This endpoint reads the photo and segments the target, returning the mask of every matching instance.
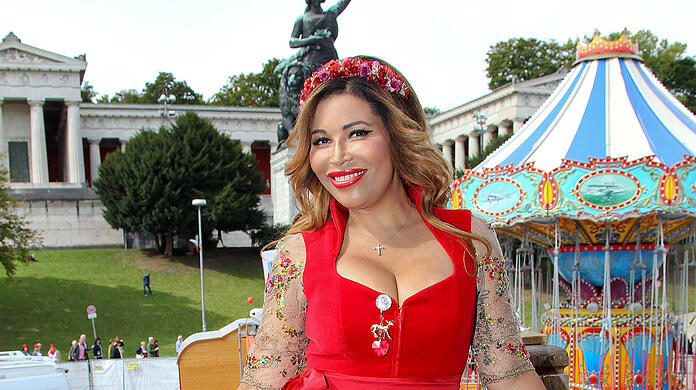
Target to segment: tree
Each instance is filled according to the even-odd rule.
[[[39,245],[41,240],[36,231],[29,228],[29,224],[17,211],[19,205],[18,202],[11,198],[8,192],[8,184],[7,172],[3,170],[0,173],[0,262],[5,270],[6,275],[10,278],[14,276],[16,269],[16,263],[27,260],[31,249]]]
[[[205,198],[208,202],[204,225],[206,233],[204,239],[215,229],[222,231],[242,230],[247,232],[262,227],[264,215],[258,208],[260,199],[259,195],[264,188],[261,175],[255,168],[255,159],[251,154],[243,153],[240,143],[218,132],[210,122],[191,112],[178,117],[170,129],[160,128],[159,132],[143,130],[130,140],[125,155],[119,151],[110,154],[101,166],[95,186],[106,208],[104,217],[111,226],[134,232],[145,232],[155,235],[159,250],[169,256],[172,252],[172,236],[188,238],[197,235],[197,212],[190,204],[193,198]]]
[[[140,102],[147,104],[157,104],[161,94],[167,96],[172,95],[176,97],[174,104],[202,104],[202,95],[197,93],[184,81],[177,81],[172,73],[164,72],[160,72],[155,81],[151,83],[147,83],[142,92]]]
[[[97,99],[97,103],[116,103],[139,104],[159,104],[158,100],[161,95],[169,96],[172,95],[176,98],[174,104],[203,104],[202,95],[197,93],[184,81],[177,81],[172,73],[164,72],[160,72],[157,77],[152,83],[146,82],[145,88],[140,93],[135,89],[127,89],[119,91],[112,97],[104,95]]]
[[[214,95],[210,102],[217,105],[240,106],[267,107],[278,107],[279,103],[278,96],[281,75],[275,72],[275,68],[281,61],[276,58],[272,58],[263,64],[263,70],[259,73],[252,73],[230,76],[226,85],[221,88],[219,92]]]
[[[111,99],[108,95],[103,95],[97,99],[97,103],[103,104],[104,103],[115,103],[136,104],[141,103],[141,94],[137,90],[133,89],[129,89],[125,90],[118,91]]]
[[[489,48],[486,60],[488,64],[486,75],[490,78],[489,87],[494,89],[510,83],[513,79],[520,81],[542,76],[555,72],[562,66],[570,67],[575,58],[576,44],[570,38],[565,45],[560,45],[552,40],[548,42],[541,41],[534,38],[514,38],[507,41],[499,42]],[[634,34],[626,30],[609,34],[605,38],[609,40],[618,39],[622,33],[639,45],[639,53],[645,64],[666,87],[693,112],[696,111],[696,89],[693,75],[695,71],[694,58],[685,56],[687,45],[679,42],[670,43],[666,38],[661,40],[649,30],[640,30]],[[589,41],[593,38],[586,36],[584,40]]]
[[[81,98],[82,102],[87,103],[93,103],[93,99],[97,94],[92,85],[87,81],[86,81],[82,84],[81,93]]]
[[[575,43],[570,39],[564,44],[560,44],[553,40],[547,42],[531,38],[513,38],[506,41],[501,41],[490,47],[486,59],[487,64],[486,75],[490,78],[489,87],[492,90],[512,82],[513,80],[524,81],[550,74],[556,71],[562,66],[569,67],[575,58]]]

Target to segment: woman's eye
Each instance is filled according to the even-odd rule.
[[[350,135],[352,137],[363,137],[372,132],[373,131],[369,130],[361,129],[351,130]]]
[[[325,144],[329,142],[330,141],[329,138],[325,137],[320,137],[313,140],[312,143],[313,146],[317,146]]]

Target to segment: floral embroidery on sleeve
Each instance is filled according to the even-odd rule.
[[[280,250],[266,283],[262,323],[257,334],[255,343],[249,351],[241,381],[258,389],[278,389],[290,378],[296,375],[305,368],[305,356],[304,352],[308,342],[304,334],[304,320],[306,309],[306,298],[303,291],[302,276],[304,269],[304,244],[299,235],[289,238],[285,244],[279,244]]]
[[[502,254],[494,231],[480,218],[472,218],[472,232],[488,239],[492,247],[492,256],[487,257],[479,260],[479,269],[477,277],[477,310],[475,331],[471,349],[477,363],[481,380],[484,384],[502,381],[516,376],[526,371],[534,369],[529,359],[529,355],[526,348],[522,342],[520,332],[520,324],[514,313],[511,303],[511,294],[509,290],[509,282],[505,266],[506,261]]]

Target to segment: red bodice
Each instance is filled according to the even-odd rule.
[[[418,383],[412,388],[429,388],[424,383],[436,383],[435,388],[458,388],[461,375],[465,368],[474,330],[476,306],[476,288],[475,267],[470,256],[466,256],[466,269],[463,261],[465,250],[461,242],[452,235],[437,229],[426,222],[433,235],[449,255],[454,265],[454,273],[443,280],[420,291],[404,301],[401,309],[393,299],[391,308],[384,312],[384,320],[395,322],[390,331],[391,339],[389,350],[385,356],[379,357],[373,352],[371,345],[375,338],[371,332],[371,325],[379,322],[379,311],[374,303],[380,292],[339,275],[335,265],[342,243],[346,222],[347,211],[334,200],[331,205],[331,220],[317,231],[303,233],[306,250],[306,258],[303,281],[307,304],[305,323],[305,333],[310,342],[306,349],[307,371],[285,384],[288,389],[310,389],[332,388],[330,383],[352,383],[347,388],[389,388],[388,383],[401,387],[409,382]],[[436,209],[435,214],[439,218],[470,232],[471,216],[470,211]],[[409,190],[409,195],[420,210],[421,188],[414,187]],[[355,382],[341,382],[341,378],[366,382],[368,387],[361,387]],[[307,384],[320,381],[324,387]],[[376,382],[385,384],[377,387]]]

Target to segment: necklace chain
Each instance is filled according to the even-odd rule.
[[[377,240],[377,245],[371,249],[378,251],[377,252],[378,256],[381,256],[381,253],[384,248],[383,244],[387,243],[395,237],[405,226],[410,216],[412,206],[409,201],[409,210],[406,217],[400,227],[393,232],[389,237],[384,240]],[[355,227],[357,232],[369,239],[374,239],[374,237],[369,235],[365,232],[356,224],[350,218],[349,222]]]

